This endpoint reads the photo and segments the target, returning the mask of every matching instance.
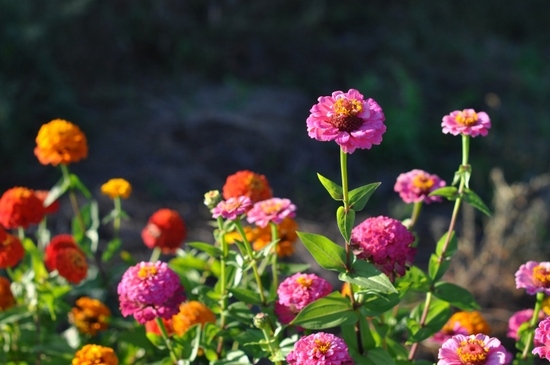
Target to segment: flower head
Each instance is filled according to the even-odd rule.
[[[141,262],[127,269],[118,285],[117,292],[118,292],[121,312],[123,316],[133,315],[136,320],[141,324],[158,317],[169,319],[179,311],[179,305],[185,300],[184,289],[177,274],[169,268],[167,264],[158,260],[157,262]]]
[[[254,203],[259,201],[268,199],[272,197],[272,192],[267,178],[263,175],[247,170],[241,170],[227,177],[226,182],[222,190],[223,198],[226,200],[233,197],[246,196]]]
[[[81,349],[76,352],[71,364],[72,365],[118,365],[119,361],[113,349],[111,348],[93,344],[86,344]]]
[[[433,175],[419,169],[415,169],[399,175],[394,186],[394,191],[398,193],[404,202],[408,204],[411,203],[423,202],[429,204],[433,202],[438,202],[442,200],[440,196],[429,196],[429,193],[446,185],[445,181],[441,180],[437,175]]]
[[[76,301],[75,305],[68,314],[70,322],[77,328],[80,333],[87,334],[94,336],[99,332],[106,330],[109,324],[111,316],[111,312],[109,308],[99,300],[88,297],[81,297]]]
[[[62,250],[68,248],[78,248],[77,244],[72,235],[68,234],[60,234],[55,236],[51,239],[49,244],[45,247],[45,264],[46,268],[50,271],[56,270],[57,266],[57,254]]]
[[[347,346],[343,340],[330,333],[318,332],[301,338],[295,343],[294,348],[286,357],[286,361],[291,365],[352,365],[353,361],[349,354]]]
[[[295,220],[289,217],[287,217],[280,223],[276,225],[279,241],[275,244],[278,257],[284,257],[291,256],[294,252],[295,249],[294,244],[297,239],[297,232],[298,226]],[[263,228],[257,227],[252,230],[254,234],[249,240],[252,244],[254,250],[259,251],[272,242],[273,238],[272,237],[271,227],[267,226]]]
[[[534,348],[531,353],[538,355],[541,358],[545,359],[550,360],[550,317],[545,319],[540,322],[535,330],[534,341]]]
[[[475,112],[474,109],[465,109],[461,111],[457,110],[452,112],[448,115],[444,116],[442,120],[442,130],[445,134],[449,133],[453,135],[458,135],[460,134],[475,137],[479,135],[486,136],[491,126],[491,122],[489,116],[484,112]]]
[[[217,190],[210,190],[204,194],[204,199],[203,201],[204,205],[210,209],[213,209],[222,199],[221,193]]]
[[[14,305],[15,303],[15,299],[11,290],[10,283],[10,281],[6,278],[2,276],[0,276],[0,311],[2,311],[8,309]]]
[[[469,336],[458,334],[444,342],[439,350],[438,355],[439,360],[437,365],[460,365],[464,364],[481,365],[495,365],[508,364],[511,360],[512,355],[508,352],[497,338],[493,338],[483,334],[469,335]]]
[[[460,311],[455,313],[454,313],[440,331],[433,335],[433,340],[439,343],[442,343],[455,335],[460,334],[464,335],[481,334],[489,335],[491,330],[489,324],[481,314],[479,311]]]
[[[60,276],[64,277],[69,282],[73,284],[79,284],[87,276],[88,268],[86,257],[83,251],[78,248],[68,248],[57,251],[55,259],[56,263],[56,268]]]
[[[535,294],[539,292],[543,292],[547,295],[550,295],[550,262],[541,262],[529,261],[521,266],[515,274],[516,288],[525,288],[527,293],[531,295]]]
[[[132,191],[132,187],[130,183],[126,180],[122,178],[114,178],[109,180],[101,186],[101,193],[113,199],[118,198],[127,199],[130,195]]]
[[[332,287],[330,283],[324,279],[314,274],[297,273],[287,278],[279,284],[277,291],[278,299],[275,306],[275,311],[281,323],[285,324],[290,322],[295,316],[300,311],[309,304],[318,299],[326,296],[331,293]]]
[[[23,187],[14,187],[4,192],[0,199],[0,224],[7,229],[14,229],[20,227],[26,229],[30,224],[39,224],[45,214],[42,202],[35,194],[33,190]]]
[[[19,238],[4,231],[4,229],[0,227],[0,269],[12,268],[18,264],[20,260],[24,257],[25,251]]]
[[[54,166],[61,164],[68,164],[79,161],[87,157],[88,153],[88,147],[86,137],[79,127],[65,120],[59,119],[55,119],[48,123],[42,125],[36,138],[36,145],[34,152],[40,163],[44,165],[50,164]]]
[[[253,207],[247,212],[247,220],[249,223],[253,223],[260,227],[266,227],[271,222],[278,224],[282,222],[287,217],[294,218],[296,214],[296,206],[288,199],[272,198],[255,203]]]
[[[233,197],[223,201],[219,202],[216,207],[212,209],[213,218],[223,217],[225,219],[234,220],[241,215],[245,213],[252,207],[252,203],[250,199],[246,196],[242,196],[238,197]]]
[[[411,246],[415,239],[413,235],[402,223],[395,219],[383,216],[374,217],[368,218],[352,230],[351,237],[351,246],[353,247],[358,258],[367,260],[372,263],[392,280],[396,277],[403,276],[413,260],[417,250]]]
[[[311,108],[309,116],[306,120],[308,135],[312,138],[322,141],[335,141],[345,153],[353,153],[356,148],[363,149],[369,149],[374,145],[379,145],[386,130],[384,123],[385,117],[381,107],[371,98],[365,100],[362,94],[351,88],[348,92],[336,91],[330,96],[323,96],[318,98],[318,103]]]
[[[146,322],[144,325],[146,333],[161,336],[162,333],[156,320],[157,319],[153,319]],[[168,319],[162,318],[161,319],[166,329],[168,336],[172,336],[174,333],[173,325],[172,324],[172,318]]]
[[[172,317],[172,324],[174,332],[179,335],[183,335],[190,328],[194,325],[199,324],[203,326],[209,323],[215,323],[216,317],[212,311],[207,306],[200,302],[196,301],[189,301],[180,304],[179,308],[179,312]]]
[[[37,198],[41,201],[44,208],[44,214],[48,215],[56,213],[59,209],[60,208],[60,204],[58,200],[53,201],[53,202],[46,206],[44,204],[49,193],[49,191],[47,190],[35,190],[34,192]]]
[[[164,208],[156,211],[149,219],[147,224],[141,232],[141,236],[146,246],[152,249],[153,248],[158,247],[162,249],[162,252],[167,254],[176,252],[175,251],[179,248],[186,236],[187,230],[185,223],[177,211]]]
[[[508,322],[508,326],[507,337],[511,338],[515,340],[519,340],[519,336],[518,332],[521,325],[528,322],[532,319],[534,311],[533,309],[525,309],[516,312],[509,318]],[[538,318],[539,321],[543,320],[546,316],[544,312],[540,310]]]

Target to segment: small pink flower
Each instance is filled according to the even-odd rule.
[[[229,198],[229,199],[219,202],[216,207],[212,209],[213,218],[217,218],[221,215],[224,219],[235,220],[239,216],[247,212],[251,208],[252,204],[250,198],[243,196]]]
[[[471,335],[467,336],[458,334],[444,342],[438,353],[439,360],[436,365],[461,365],[465,364],[488,365],[504,365],[509,364],[512,359],[512,355],[508,352],[497,338],[492,338],[483,334]]]
[[[372,263],[392,280],[405,274],[407,268],[411,265],[417,250],[411,246],[415,239],[413,235],[402,223],[395,219],[383,216],[369,218],[364,221],[353,229],[351,235],[351,245],[357,257],[368,261]]]
[[[543,292],[547,295],[550,295],[550,262],[541,262],[529,261],[521,266],[515,274],[516,288],[525,288],[527,293],[531,295],[535,294],[539,292]]]
[[[339,91],[333,92],[331,96],[323,96],[318,98],[318,103],[311,108],[310,115],[307,119],[307,129],[309,137],[322,141],[335,141],[345,153],[353,153],[356,148],[363,149],[369,149],[374,145],[379,145],[386,130],[384,123],[385,117],[381,107],[372,99],[364,100],[363,95],[353,88],[346,93]]]
[[[546,318],[540,322],[538,326],[535,330],[534,341],[534,348],[532,351],[533,354],[537,355],[541,358],[545,359],[550,360],[550,318]]]
[[[394,190],[398,193],[405,203],[412,203],[423,202],[427,204],[434,202],[440,202],[442,199],[438,196],[428,196],[430,192],[445,186],[446,182],[440,179],[437,175],[433,175],[419,169],[415,169],[399,175],[394,186]]]
[[[247,214],[247,219],[249,223],[254,223],[258,226],[264,228],[271,222],[279,225],[286,217],[294,218],[296,214],[296,206],[288,199],[273,198],[261,201],[254,204]]]
[[[458,134],[469,135],[474,138],[479,135],[486,136],[491,126],[491,122],[489,116],[484,112],[475,112],[474,109],[465,109],[461,111],[457,110],[452,112],[448,115],[444,116],[442,120],[443,133],[449,133],[453,135],[460,135]]]
[[[117,292],[118,292],[121,312],[123,316],[133,315],[136,320],[141,324],[158,317],[168,319],[179,312],[179,305],[186,299],[178,275],[168,267],[166,263],[158,261],[156,262],[141,262],[127,269],[118,285]]]
[[[508,322],[508,326],[507,337],[511,338],[515,340],[519,340],[518,331],[521,325],[530,321],[532,318],[534,310],[532,309],[526,309],[515,312],[509,319]],[[539,321],[544,319],[546,317],[543,311],[539,311]]]
[[[294,344],[294,350],[287,355],[286,360],[290,365],[353,365],[353,361],[349,354],[347,345],[343,340],[330,333],[318,332],[301,338]]]

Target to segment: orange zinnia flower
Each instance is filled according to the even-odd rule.
[[[112,199],[118,198],[127,199],[130,195],[132,191],[132,187],[128,181],[124,179],[120,178],[114,178],[109,180],[101,186],[101,190],[102,194],[106,195]]]
[[[187,233],[185,223],[177,211],[168,209],[159,209],[149,218],[148,223],[141,232],[142,239],[147,247],[152,248],[158,247],[161,248],[163,253],[168,254],[175,252],[185,238]]]
[[[294,219],[287,217],[281,223],[277,225],[279,240],[276,245],[277,253],[279,257],[291,256],[295,251],[294,244],[297,238],[296,230],[298,229],[298,226]],[[271,230],[270,226],[266,226],[265,228],[255,228],[257,235],[252,239],[254,250],[258,251],[267,245],[272,241]]]
[[[59,119],[55,119],[41,126],[36,139],[36,145],[34,152],[40,163],[44,165],[50,164],[54,166],[61,164],[69,164],[78,161],[87,157],[88,153],[88,147],[86,137],[79,127],[65,120]]]
[[[204,326],[207,323],[215,323],[216,317],[210,309],[203,304],[197,301],[188,301],[180,304],[179,313],[172,317],[172,323],[174,332],[179,335],[183,335],[189,328],[196,324],[200,324]]]
[[[0,227],[0,268],[4,269],[7,268],[11,268],[17,265],[22,258],[25,256],[25,251],[19,238],[6,232]]]
[[[225,185],[223,187],[223,196],[226,200],[233,197],[246,196],[254,203],[271,198],[272,198],[272,191],[266,178],[264,175],[258,174],[247,170],[243,170],[237,172],[234,174],[227,177]]]
[[[102,346],[93,344],[84,345],[80,350],[76,352],[71,364],[72,365],[118,365],[119,363],[118,357],[117,357],[112,348]]]
[[[15,299],[11,290],[10,286],[10,282],[7,278],[3,277],[0,276],[0,311],[5,310],[11,307],[15,304]]]
[[[461,329],[469,335],[474,334],[482,334],[489,335],[491,330],[489,325],[479,311],[473,311],[469,312],[465,311],[461,311],[454,313],[444,326],[442,329],[442,332],[447,333],[451,333],[455,332],[457,328]]]
[[[156,320],[150,320],[145,323],[145,329],[146,333],[151,333],[159,336],[161,335],[161,331],[158,325]],[[169,336],[171,336],[174,332],[172,322],[172,318],[168,319],[167,319],[160,317],[163,322]]]
[[[0,224],[7,229],[22,228],[26,229],[30,224],[39,224],[44,215],[44,209],[41,201],[35,194],[33,190],[23,187],[14,187],[2,193],[4,194],[0,198]]]
[[[88,334],[93,336],[97,334],[97,332],[106,330],[110,321],[111,313],[109,308],[99,300],[88,297],[81,297],[76,301],[75,305],[68,314],[70,322],[83,334]]]
[[[38,199],[41,201],[44,208],[44,213],[48,215],[56,213],[59,209],[60,208],[60,204],[58,200],[56,200],[47,206],[44,206],[44,202],[48,196],[49,192],[48,190],[36,190],[34,192]]]

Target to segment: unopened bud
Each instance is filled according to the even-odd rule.
[[[210,209],[212,209],[217,206],[217,205],[222,199],[220,192],[217,190],[211,190],[204,194],[204,205],[208,207]]]
[[[253,320],[254,326],[258,328],[259,329],[266,329],[270,327],[269,319],[268,315],[265,313],[259,313],[257,314],[256,314]]]

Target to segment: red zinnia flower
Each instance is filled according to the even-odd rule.
[[[146,246],[150,248],[160,247],[163,253],[171,253],[175,252],[185,238],[187,232],[185,223],[177,211],[164,208],[157,211],[149,218],[148,223],[144,228],[141,233],[142,238]]]
[[[48,245],[45,249],[45,265],[49,271],[54,271],[57,266],[56,262],[57,258],[57,254],[62,250],[68,248],[78,248],[77,244],[73,237],[69,234],[61,234],[52,238]]]
[[[7,229],[12,229],[20,227],[25,229],[31,224],[38,224],[42,219],[44,215],[44,208],[40,199],[35,194],[33,190],[23,187],[14,187],[4,192],[4,193],[0,199],[0,224]]]
[[[223,197],[226,201],[231,198],[236,198],[242,196],[247,196],[254,203],[271,198],[272,196],[272,191],[269,185],[268,181],[264,175],[258,174],[247,170],[243,170],[237,172],[234,174],[227,177],[225,185],[223,187]]]
[[[84,252],[77,246],[76,242],[72,236],[68,234],[63,234],[55,236],[48,245],[45,250],[45,264],[48,270],[51,271],[57,270],[60,276],[61,276],[71,283],[76,284],[80,283],[87,276],[88,266]]]
[[[24,256],[25,252],[20,240],[16,237],[6,232],[0,227],[0,268],[4,269],[7,268],[11,268],[17,265]]]
[[[15,304],[15,299],[11,290],[10,286],[10,282],[7,278],[0,276],[0,311],[5,310],[11,307]]]

